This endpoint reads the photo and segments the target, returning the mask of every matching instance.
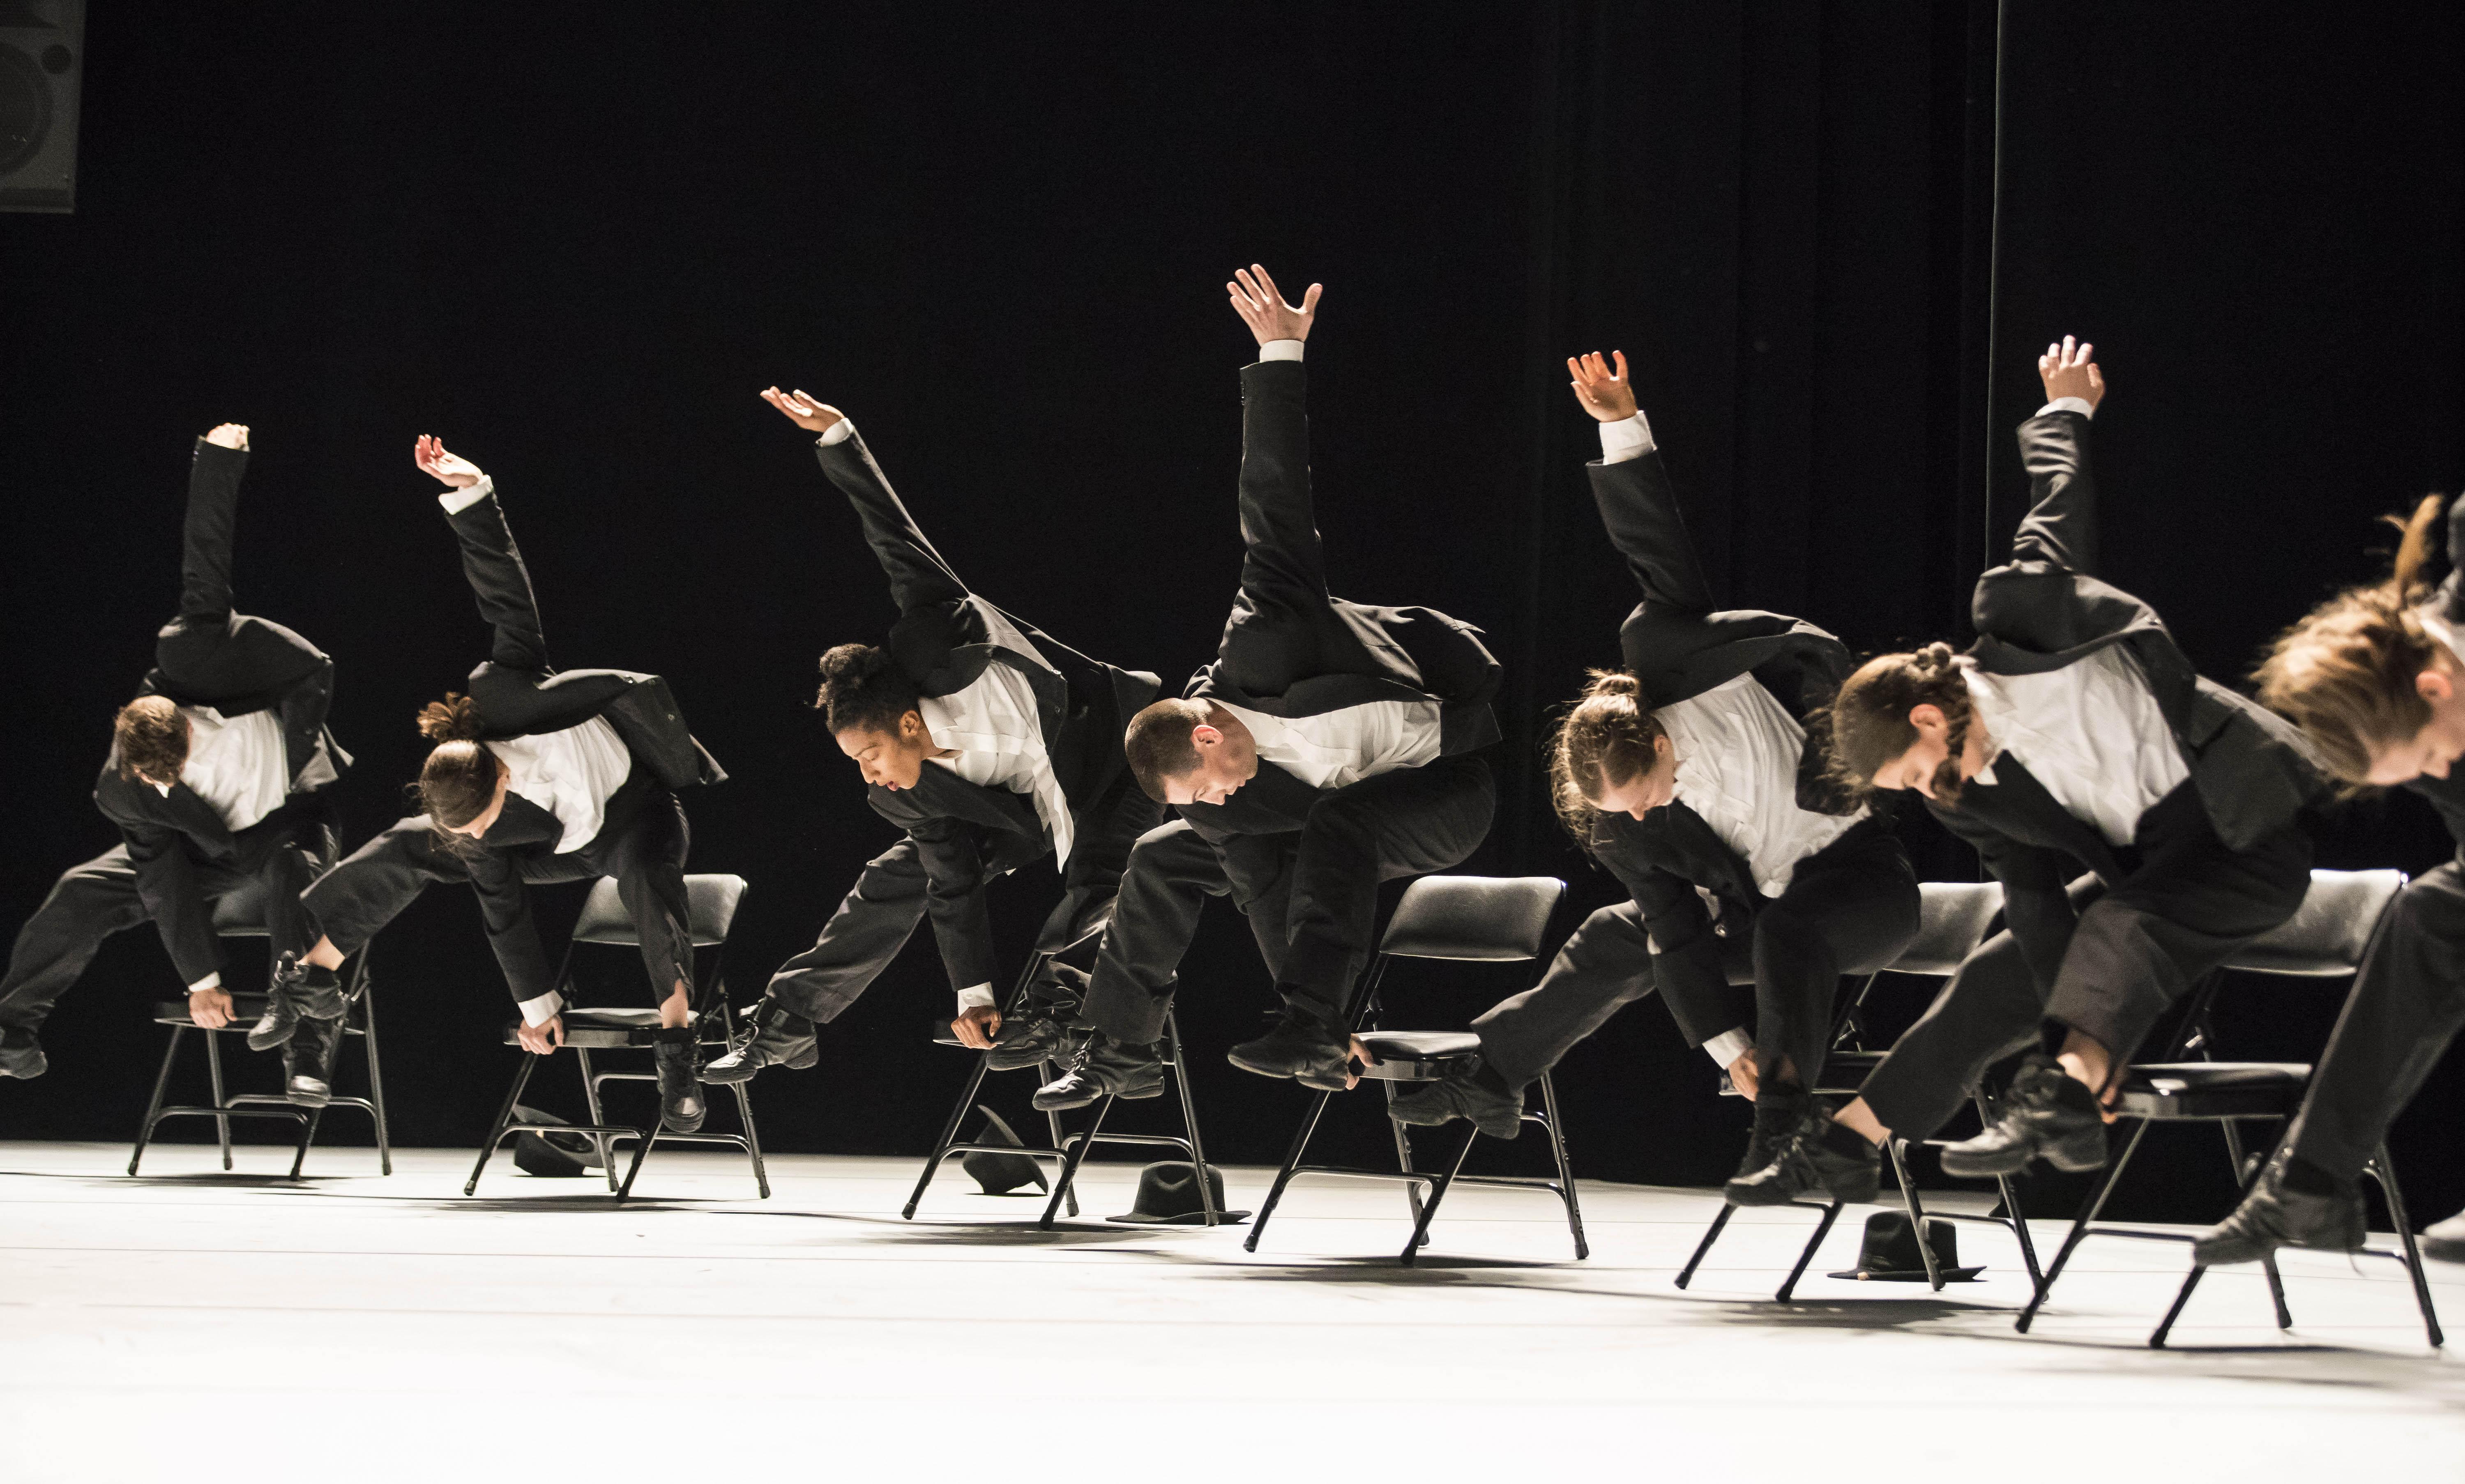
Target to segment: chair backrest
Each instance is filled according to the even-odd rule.
[[[1988,924],[2003,906],[2003,891],[1999,881],[1979,882],[1921,882],[1921,913],[1918,933],[1891,968],[1895,972],[1948,978],[1984,939]]]
[[[1553,914],[1566,888],[1563,880],[1549,876],[1498,877],[1430,875],[1409,884],[1378,945],[1381,954],[1429,959],[1495,962],[1526,961],[1539,956]]]
[[[2382,916],[2409,879],[2402,871],[2385,869],[2355,872],[2314,870],[2303,901],[2292,917],[2227,960],[2228,968],[2288,976],[2333,977],[2355,972]]]
[[[685,878],[691,937],[695,947],[712,947],[726,941],[737,908],[748,883],[743,877],[730,875],[688,875]],[[614,877],[602,877],[592,885],[573,931],[573,941],[613,945],[638,945],[631,916],[621,899]]]
[[[217,898],[212,904],[211,930],[217,937],[235,938],[269,937],[270,933],[264,919],[263,888],[260,881],[252,877],[237,888]]]

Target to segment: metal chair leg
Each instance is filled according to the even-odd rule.
[[[2025,1269],[2033,1288],[2042,1276],[2032,1235],[2010,1176],[1997,1176],[1996,1181],[2005,1219],[2014,1235],[2020,1250]],[[1971,1090],[1972,1102],[1983,1127],[1990,1127],[1995,1119],[1983,1089],[1980,1085]]]
[[[623,1182],[615,1190],[613,1198],[620,1203],[629,1198],[636,1177],[663,1127],[656,1117],[637,1141],[635,1152]]]
[[[768,1199],[770,1194],[758,1131],[750,1105],[747,1083],[733,1084],[740,1110],[741,1120],[745,1134],[748,1154],[756,1179],[760,1199]]]
[[[1172,1011],[1167,1008],[1165,1017],[1166,1041],[1188,1140],[1191,1150],[1204,1225],[1211,1229],[1221,1224],[1221,1216],[1215,1202],[1201,1141],[1182,1043]]]
[[[1048,1111],[1049,1146],[1057,1149],[1064,1147],[1062,1123],[1057,1111]],[[1049,1083],[1060,1074],[1060,1064],[1047,1058],[1041,1065],[1039,1074],[1045,1083]],[[1065,1213],[1074,1220],[1081,1213],[1074,1190],[1065,1199]]]
[[[581,1074],[589,1123],[603,1127],[607,1123],[598,1089],[598,1081],[588,1050],[578,1046],[574,1048]],[[612,1193],[618,1189],[618,1182],[612,1167],[611,1147],[606,1135],[594,1133],[591,1137],[609,1188]]]
[[[2165,1348],[2172,1328],[2207,1270],[2205,1266],[2195,1265],[2187,1275],[2174,1299],[2160,1323],[2150,1336],[2148,1346],[2153,1349]]]
[[[2276,1326],[2280,1331],[2290,1330],[2293,1322],[2286,1301],[2282,1280],[2273,1252],[2261,1257],[2261,1264],[2271,1296]]]
[[[1252,1224],[1243,1245],[1246,1251],[1255,1252],[1264,1229],[1275,1211],[1303,1156],[1332,1095],[1325,1092],[1317,1092],[1286,1159]]]
[[[2394,1175],[2387,1148],[2383,1141],[2364,1170],[2379,1185],[2400,1242],[2400,1247],[2432,1347],[2444,1348],[2444,1334],[2439,1323],[2415,1236]]]
[[[1843,1208],[1843,1203],[1835,1199],[1827,1206],[1812,1235],[1802,1251],[1795,1265],[1775,1296],[1775,1301],[1785,1303],[1791,1300],[1795,1287],[1816,1253]]]
[[[295,1153],[295,1160],[287,1178],[298,1181],[301,1176],[305,1157],[314,1141],[325,1110],[321,1108],[312,1111],[309,1117],[303,1121],[300,1141]]]
[[[134,1146],[126,1173],[132,1177],[136,1174],[160,1116],[160,1112],[178,1050],[188,1028],[174,1025],[152,1092],[139,1137]]]
[[[1905,1141],[1894,1136],[1886,1139],[1885,1144],[1896,1178],[1899,1184],[1910,1229],[1914,1232],[1930,1291],[1940,1293],[1944,1281],[1937,1256],[1928,1238],[1922,1203],[1906,1166],[1904,1155]]]
[[[974,1068],[926,1162],[902,1213],[902,1219],[912,1220],[926,1190],[952,1144],[958,1141],[961,1126],[974,1103],[988,1072],[990,1052],[978,1052]],[[1060,1147],[1059,1118],[1055,1115],[1049,1115],[1054,1133],[1054,1147]],[[1044,1069],[1049,1074],[1052,1065],[1048,1060]]]
[[[389,1132],[367,963],[372,945],[363,947],[355,975],[357,982],[356,999],[363,1031],[364,1053],[367,1073],[382,1175],[389,1177],[391,1172]]]
[[[218,1033],[211,1030],[203,1031],[208,1057],[214,1106],[219,1110],[228,1106],[222,1065],[220,1060]],[[233,1168],[231,1139],[231,1120],[227,1116],[218,1114],[215,1120],[218,1128],[222,1167],[226,1172]]]
[[[2036,1286],[2031,1300],[2014,1321],[2017,1333],[2027,1334],[2034,1318],[2091,1224],[2097,1219],[2123,1169],[2127,1166],[2151,1124],[2145,1119],[2138,1120],[2121,1155],[2110,1162],[2104,1174],[2092,1190],[2054,1258]]]
[[[1583,1226],[1576,1185],[1564,1137],[1559,1107],[1550,1074],[1544,1071],[1540,1078],[1545,1124],[1561,1183],[1561,1193],[1565,1205],[1577,1260],[1588,1259],[1588,1246]]]
[[[1676,1278],[1674,1286],[1681,1290],[1686,1289],[1703,1258],[1721,1233],[1737,1208],[1735,1205],[1724,1202],[1721,1209]]]
[[[1067,1151],[1052,1195],[1038,1224],[1040,1229],[1053,1230],[1055,1214],[1065,1199],[1074,1188],[1077,1173],[1095,1145],[1096,1136],[1116,1100],[1116,1096],[1108,1095],[1097,1104],[1088,1128],[1077,1143],[1064,1146]]]
[[[1410,1175],[1417,1174],[1406,1124],[1390,1119],[1389,1123],[1396,1148],[1399,1173]],[[1409,1180],[1402,1183],[1407,1199],[1410,1217],[1416,1230],[1423,1226],[1421,1182]],[[1386,1096],[1390,1108],[1397,1096],[1397,1083],[1390,1080],[1385,1083]]]
[[[471,1196],[513,1116],[513,1111],[532,1073],[534,1058],[528,1052],[517,1052],[520,1058],[516,1076],[491,1129],[489,1137],[484,1141],[472,1172],[464,1187],[465,1197]]]
[[[1414,1265],[1418,1249],[1426,1243],[1429,1226],[1449,1188],[1461,1170],[1473,1144],[1480,1136],[1477,1125],[1470,1128],[1444,1174],[1439,1177],[1423,1207],[1411,1236],[1398,1258],[1400,1266]]]

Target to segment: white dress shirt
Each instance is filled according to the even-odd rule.
[[[291,788],[286,744],[278,715],[269,708],[228,719],[212,706],[183,706],[177,708],[189,724],[189,753],[179,780],[204,800],[234,833],[258,823],[282,805]],[[188,986],[191,994],[221,986],[218,969]],[[170,786],[154,783],[157,792],[167,797]],[[303,787],[316,786],[303,776]],[[334,776],[328,764],[325,780]]]
[[[2129,846],[2145,810],[2188,779],[2188,767],[2136,660],[2121,645],[2111,645],[2063,669],[2033,675],[1989,675],[1964,660],[1962,670],[1977,720],[1984,726],[1992,753],[1975,781],[1992,786],[1994,762],[2007,755],[2019,760],[2067,811],[2096,828],[2110,846]]]
[[[565,828],[556,848],[559,854],[585,848],[602,829],[606,802],[629,779],[633,759],[617,731],[604,717],[594,717],[576,726],[553,732],[488,742],[482,744],[502,762],[508,774],[508,790],[553,814]]]
[[[927,758],[975,785],[1004,788],[1029,797],[1054,846],[1056,869],[1066,864],[1074,839],[1068,802],[1055,778],[1041,732],[1036,699],[1028,678],[1011,665],[996,661],[975,681],[956,693],[941,697],[920,697],[918,710],[935,744],[955,750],[954,756]]]
[[[1834,842],[1867,816],[1864,808],[1845,816],[1802,809],[1794,797],[1805,730],[1751,674],[1745,673],[1698,696],[1656,708],[1654,716],[1669,735],[1677,763],[1673,795],[1699,815],[1745,862],[1760,894],[1776,898],[1788,888],[1798,863]]]
[[[1314,789],[1337,789],[1388,771],[1421,765],[1437,758],[1442,744],[1440,705],[1435,700],[1390,700],[1366,702],[1304,718],[1283,719],[1216,701],[1251,730],[1259,758],[1274,763]]]

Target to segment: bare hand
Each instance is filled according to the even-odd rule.
[[[205,434],[205,440],[211,444],[232,450],[244,451],[248,449],[249,428],[245,425],[225,423],[217,426]]]
[[[989,1050],[993,1044],[991,1037],[998,1034],[1002,1024],[1002,1018],[997,1008],[988,1006],[968,1008],[950,1023],[963,1045],[971,1050],[982,1051]]]
[[[546,1021],[535,1026],[525,1022],[517,1029],[518,1039],[522,1049],[531,1053],[544,1055],[551,1053],[565,1044],[566,1035],[561,1014],[552,1016]]]
[[[1284,303],[1274,281],[1262,266],[1255,265],[1235,272],[1234,280],[1226,284],[1232,307],[1251,329],[1261,346],[1277,340],[1307,340],[1323,286],[1314,283],[1309,286],[1299,308]]]
[[[432,435],[421,435],[415,443],[415,461],[420,469],[450,487],[466,488],[476,485],[484,477],[482,471],[469,461],[450,453],[438,439]]]
[[[1352,1071],[1350,1063],[1357,1060],[1364,1068],[1377,1065],[1379,1060],[1356,1035],[1348,1039],[1348,1056],[1346,1068],[1346,1090],[1357,1088],[1362,1076]]]
[[[1632,419],[1638,409],[1630,382],[1627,365],[1622,350],[1614,352],[1614,374],[1598,351],[1568,360],[1566,364],[1572,379],[1570,384],[1583,409],[1598,421],[1609,423]]]
[[[2092,360],[2094,347],[2088,343],[2076,343],[2073,337],[2067,336],[2057,344],[2050,344],[2046,353],[2040,357],[2038,366],[2049,403],[2067,397],[2082,398],[2094,408],[2100,401],[2105,389],[2101,372]]]
[[[846,416],[833,407],[820,403],[805,392],[784,393],[774,386],[759,393],[762,398],[779,410],[800,427],[816,433],[826,432]]]
[[[1756,1099],[1759,1090],[1759,1069],[1754,1052],[1750,1050],[1740,1054],[1726,1069],[1733,1088],[1750,1103]]]
[[[207,1030],[220,1030],[230,1025],[234,1012],[233,1001],[229,992],[220,987],[190,991],[189,998],[189,1014],[194,1025]]]

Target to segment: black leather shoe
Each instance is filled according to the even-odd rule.
[[[303,1019],[281,1048],[286,1095],[290,1102],[310,1108],[324,1108],[331,1099],[330,1076],[334,1057],[344,1033],[343,1020]]]
[[[1296,1079],[1321,1091],[1342,1091],[1347,1086],[1349,1038],[1339,1029],[1311,1012],[1288,1008],[1265,1034],[1232,1047],[1227,1058],[1234,1067],[1265,1076]]]
[[[700,1073],[701,1081],[730,1085],[747,1081],[766,1067],[776,1065],[792,1070],[810,1069],[818,1062],[817,1033],[811,1020],[791,1011],[778,1001],[765,998],[751,1015],[758,1031],[747,1044],[704,1065]]]
[[[1076,1051],[1075,1037],[1063,1021],[1040,1008],[1005,1022],[988,1055],[988,1068],[992,1071],[1019,1070],[1051,1062],[1069,1063]]]
[[[1482,1075],[1484,1069],[1477,1064],[1470,1069],[1454,1073],[1393,1097],[1388,1111],[1392,1120],[1410,1125],[1439,1126],[1459,1118],[1472,1121],[1481,1135],[1499,1140],[1514,1140],[1521,1132],[1523,1098],[1520,1092],[1506,1092],[1495,1085],[1495,1074]]]
[[[29,1079],[42,1075],[47,1069],[47,1059],[33,1030],[13,1026],[0,1029],[0,1076]]]
[[[1723,1197],[1733,1205],[1747,1207],[1785,1205],[1803,1194],[1814,1194],[1851,1204],[1872,1203],[1879,1189],[1880,1150],[1860,1135],[1834,1122],[1827,1109],[1810,1101],[1803,1116],[1785,1139],[1771,1163],[1726,1183]]]
[[[1940,1152],[1942,1170],[1953,1178],[1975,1179],[2016,1174],[2040,1156],[2060,1172],[2082,1173],[2104,1167],[2108,1158],[2105,1127],[2094,1091],[2067,1074],[2053,1057],[2033,1053],[2023,1064],[2003,1098],[2000,1117],[1978,1137],[1943,1147]]]
[[[657,1086],[661,1100],[661,1124],[666,1131],[684,1135],[700,1131],[707,1112],[697,1074],[698,1043],[694,1027],[664,1028],[655,1032],[654,1047]]]
[[[1801,1089],[1765,1087],[1754,1103],[1754,1118],[1748,1147],[1731,1181],[1743,1181],[1765,1169],[1775,1161],[1809,1113],[1810,1098]]]
[[[1091,1029],[1064,1074],[1038,1090],[1032,1100],[1038,1111],[1056,1111],[1087,1106],[1108,1096],[1133,1100],[1159,1096],[1163,1089],[1163,1066],[1158,1043],[1124,1043]]]
[[[246,1035],[251,1051],[269,1051],[289,1041],[300,1019],[339,1020],[345,1008],[343,987],[336,972],[308,963],[286,951],[278,962],[269,989],[267,1010]]]
[[[2256,1261],[2281,1247],[2351,1251],[2365,1244],[2365,1211],[2359,1189],[2349,1185],[2338,1193],[2324,1195],[2294,1190],[2283,1185],[2280,1167],[2273,1166],[2228,1219],[2194,1239],[2194,1261],[2206,1267]]]

